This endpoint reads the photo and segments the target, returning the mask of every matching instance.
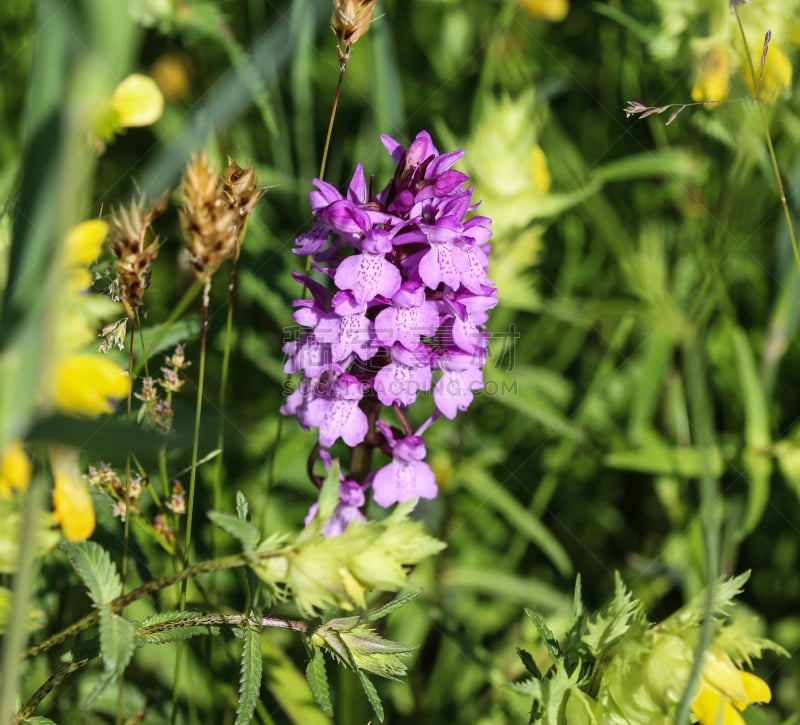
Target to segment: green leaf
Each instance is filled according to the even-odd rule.
[[[385,617],[390,613],[404,606],[418,596],[420,592],[412,591],[400,595],[391,600],[381,607],[369,611],[367,615],[368,621],[373,621]]]
[[[251,722],[254,711],[259,701],[262,675],[261,637],[259,629],[248,626],[243,629],[243,643],[240,674],[239,699],[236,715],[235,725],[246,725]]]
[[[89,541],[76,544],[62,543],[61,547],[66,553],[77,573],[86,587],[89,595],[98,608],[109,604],[122,593],[122,584],[115,566],[111,560],[110,555],[97,543]]]
[[[593,654],[599,656],[608,651],[608,648],[625,636],[632,626],[645,621],[644,609],[641,603],[624,585],[618,571],[615,575],[615,596],[610,605],[591,619],[587,624],[587,631],[582,640],[590,649]]]
[[[236,495],[236,513],[238,518],[243,521],[248,522],[249,520],[249,504],[243,492],[237,490]]]
[[[357,674],[362,687],[373,710],[380,723],[384,721],[384,710],[376,689],[372,683],[362,671],[358,670]]]
[[[743,463],[747,474],[748,492],[745,518],[738,533],[740,539],[753,531],[761,519],[769,497],[770,479],[772,471],[772,461],[768,451],[771,441],[767,400],[750,344],[743,330],[737,327],[733,331],[733,340],[735,348],[740,387],[745,412],[745,440],[746,450],[743,456]]]
[[[554,662],[558,662],[562,655],[562,652],[558,640],[540,615],[534,611],[526,608],[525,613],[532,622],[541,636],[550,657]]]
[[[113,614],[108,606],[100,609],[99,622],[100,648],[104,671],[86,700],[87,706],[94,702],[106,688],[114,683],[124,670],[131,658],[136,646],[136,629],[135,625],[117,614]]]
[[[214,524],[239,541],[242,546],[244,554],[249,558],[254,557],[259,537],[258,531],[254,525],[247,521],[243,520],[237,516],[217,511],[212,511],[207,514]]]
[[[612,453],[605,457],[604,462],[606,466],[656,475],[674,475],[686,478],[697,478],[702,474],[707,460],[712,468],[710,473],[717,477],[722,474],[724,466],[721,453],[716,447],[706,452],[692,447],[664,447],[644,448]]]
[[[323,712],[330,717],[333,717],[333,707],[330,695],[330,690],[324,658],[322,649],[310,644],[311,657],[305,671],[306,676],[313,698]]]
[[[526,669],[535,677],[542,680],[542,674],[539,668],[536,664],[531,654],[522,648],[517,647],[516,651]]]

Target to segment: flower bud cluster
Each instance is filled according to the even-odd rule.
[[[391,463],[358,483],[345,480],[350,494],[353,485],[372,486],[374,499],[381,507],[418,497],[433,498],[437,492],[434,476],[424,459],[426,452],[420,434],[439,414],[451,419],[470,405],[475,390],[483,387],[482,369],[487,355],[486,313],[496,304],[496,290],[487,273],[491,219],[480,216],[465,217],[474,209],[467,175],[452,168],[465,152],[439,153],[427,132],[421,131],[407,149],[385,135],[381,141],[398,166],[391,182],[375,195],[359,163],[344,195],[331,185],[317,178],[309,199],[316,221],[311,229],[297,238],[294,253],[312,256],[312,270],[333,282],[333,289],[308,276],[295,276],[311,292],[311,299],[296,300],[294,318],[304,332],[285,346],[287,373],[303,373],[299,386],[288,398],[281,412],[296,416],[304,428],[318,427],[320,445],[327,449],[340,438],[349,446],[376,445],[393,458]],[[401,414],[405,431],[396,431],[378,421],[381,405],[399,410],[412,406],[420,393],[433,390],[435,414],[414,434]]]

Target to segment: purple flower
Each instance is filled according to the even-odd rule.
[[[406,501],[416,498],[435,498],[438,491],[433,472],[423,460],[426,454],[426,450],[421,438],[414,435],[397,440],[389,427],[378,421],[378,425],[385,437],[393,458],[392,462],[375,472],[371,479],[374,501],[384,508],[398,502]]]
[[[306,411],[305,419],[312,426],[318,427],[320,445],[328,448],[340,437],[349,446],[355,446],[363,441],[368,431],[367,417],[358,405],[363,396],[361,384],[353,375],[345,374],[336,379],[329,385],[324,386],[324,395],[314,397],[305,404]]]
[[[439,153],[429,134],[424,130],[406,147],[384,135],[381,140],[397,166],[393,177],[382,190],[374,194],[361,165],[357,166],[344,194],[319,178],[308,196],[315,221],[311,229],[297,238],[294,252],[312,256],[312,276],[295,275],[311,292],[312,299],[296,301],[294,317],[303,332],[284,346],[287,372],[300,372],[304,377],[280,411],[295,416],[304,428],[318,427],[322,453],[340,438],[348,445],[382,446],[393,462],[370,475],[376,502],[384,506],[410,498],[436,496],[436,485],[429,467],[423,461],[425,450],[420,434],[440,414],[452,419],[459,410],[465,410],[483,384],[482,368],[486,360],[488,311],[496,305],[496,290],[487,273],[492,221],[482,216],[466,217],[476,209],[467,175],[453,168],[464,152]],[[414,435],[401,409],[412,406],[420,394],[432,389],[437,413]],[[360,504],[345,504],[352,492],[354,502],[364,491],[348,490],[342,482],[340,511],[330,529],[338,531],[360,512]],[[398,439],[380,419],[382,406],[394,408],[408,434]]]
[[[352,521],[362,522],[366,519],[360,509],[366,502],[364,491],[365,486],[354,481],[346,480],[340,473],[339,501],[330,519],[322,526],[321,533],[327,536],[338,536],[345,530]],[[310,508],[303,523],[308,526],[318,512],[318,504],[314,503]],[[320,456],[328,472],[331,468],[332,462],[330,454],[322,449]]]

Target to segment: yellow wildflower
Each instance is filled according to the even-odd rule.
[[[760,79],[760,87],[759,98],[767,103],[772,102],[780,96],[785,94],[791,86],[792,74],[792,66],[788,57],[773,41],[769,46],[763,71],[761,71],[761,58],[762,48],[758,47],[758,56],[753,58],[753,66],[757,79]],[[755,95],[750,65],[745,63],[743,69],[745,79],[751,94]]]
[[[705,654],[699,689],[692,705],[692,712],[701,725],[744,725],[745,722],[740,713],[751,704],[771,701],[771,692],[769,686],[760,678],[753,674],[739,670],[728,656],[710,651]]]
[[[110,101],[110,106],[115,115],[118,127],[143,127],[154,123],[161,117],[164,106],[164,98],[153,78],[140,74],[132,74],[125,78],[113,91]]]
[[[706,54],[701,63],[699,74],[691,93],[692,99],[697,102],[706,101],[722,101],[728,96],[730,69],[730,59],[729,52],[726,46],[720,44],[715,46]]]
[[[54,363],[52,396],[56,409],[65,414],[75,414],[93,417],[114,411],[116,401],[126,398],[130,390],[130,381],[126,374],[114,363],[104,358],[90,354],[69,354]]]
[[[70,268],[71,282],[71,291],[76,292],[81,292],[89,288],[92,280],[91,273],[84,267],[99,256],[102,245],[108,233],[108,224],[98,219],[83,221],[71,229],[67,234],[64,240],[65,252],[65,261]]]
[[[567,16],[569,9],[569,0],[517,0],[523,10],[537,18],[554,22],[558,22],[562,20]]]
[[[545,153],[540,146],[534,145],[531,151],[530,158],[530,170],[533,183],[533,188],[536,194],[545,194],[549,191],[551,183],[551,178]]]
[[[13,491],[20,491],[26,489],[31,476],[31,464],[21,443],[15,441],[6,447],[0,456],[0,496],[8,497]]]
[[[78,462],[78,450],[54,447],[51,451],[51,460],[53,465],[54,479],[53,502],[55,521],[60,524],[64,538],[71,543],[85,540],[93,533],[95,526],[95,511],[86,485],[81,478]]]

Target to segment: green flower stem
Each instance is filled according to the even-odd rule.
[[[232,615],[208,614],[189,618],[174,622],[166,622],[139,628],[136,633],[141,637],[193,626],[216,626],[269,628],[279,628],[304,633],[308,631],[309,624],[302,620],[293,620],[271,617],[262,617],[250,615]],[[62,665],[31,697],[17,713],[17,721],[22,721],[32,716],[36,709],[46,697],[70,676],[84,667],[97,657],[90,657]]]
[[[196,280],[173,309],[167,320],[162,324],[152,340],[151,346],[153,349],[157,348],[170,329],[183,314],[203,288],[203,283],[198,280]],[[137,362],[133,370],[134,376],[138,375],[146,365],[148,358],[147,352],[143,349],[141,358]]]
[[[146,583],[121,595],[113,600],[109,605],[112,612],[119,613],[130,604],[145,596],[149,595],[175,584],[210,572],[244,566],[247,562],[243,554],[236,554],[202,562],[171,573]],[[27,659],[46,651],[87,629],[96,623],[99,615],[95,611],[78,620],[61,631],[53,635],[41,643],[27,649],[24,656]]]
[[[331,111],[323,152],[320,168],[319,178],[324,180],[324,176],[333,127],[346,69],[349,59],[349,50],[345,53],[340,53],[340,68],[338,80]],[[310,265],[310,255],[307,261],[307,265]]]
[[[223,464],[225,416],[225,405],[227,390],[233,334],[234,301],[237,289],[238,255],[232,258],[231,268],[226,326],[224,338],[219,397],[218,403],[220,414],[220,421],[218,431],[216,448],[220,452],[215,463],[213,479],[213,510],[221,511]],[[213,527],[211,533],[212,551],[216,552],[217,542],[217,528]],[[241,238],[237,245],[241,244]]]
[[[18,569],[15,575],[11,610],[3,643],[2,659],[0,666],[3,676],[0,685],[0,722],[9,723],[14,710],[19,676],[20,653],[23,649],[26,637],[26,615],[35,577],[39,569],[35,565],[35,555],[37,530],[36,519],[42,504],[43,488],[41,479],[35,477],[25,494],[20,531]]]
[[[194,504],[197,474],[197,466],[199,451],[199,442],[204,386],[209,301],[211,281],[210,277],[204,283],[201,314],[200,355],[193,441],[188,497],[184,556],[185,558],[184,565],[188,564],[192,532]],[[181,586],[180,603],[181,610],[185,607],[186,587],[186,579]]]
[[[782,208],[787,226],[796,268],[800,273],[800,255],[785,191],[766,115],[763,105],[760,101],[761,82],[755,71],[746,36],[737,6],[732,5],[732,9],[735,16],[743,43],[755,92],[754,99],[758,108],[760,120],[768,150],[773,171],[777,184]]]
[[[191,541],[197,474],[197,466],[199,451],[199,442],[204,386],[208,320],[208,310],[210,297],[211,279],[210,274],[206,279],[203,286],[201,313],[200,348],[200,355],[192,454],[188,495],[185,541],[184,549],[182,558],[185,569],[188,565],[191,549]],[[176,722],[177,714],[177,688],[180,676],[182,657],[182,644],[180,641],[177,646],[173,682],[173,692],[171,722]],[[185,611],[188,579],[182,579],[179,598],[179,611]]]
[[[138,634],[143,637],[161,632],[174,630],[186,627],[197,626],[221,626],[265,628],[266,627],[286,629],[304,633],[308,631],[309,623],[302,620],[293,620],[271,617],[262,617],[254,615],[243,615],[204,614],[176,621],[160,623],[138,629]]]
[[[36,691],[21,709],[17,712],[15,722],[22,722],[31,717],[36,709],[47,696],[51,692],[67,679],[71,675],[80,670],[96,658],[84,658],[73,662],[64,664],[40,687]]]
[[[690,418],[696,439],[695,444],[701,453],[700,498],[700,515],[706,571],[706,599],[704,616],[691,673],[679,707],[675,722],[684,723],[688,721],[692,700],[703,666],[704,654],[713,639],[716,626],[714,607],[719,574],[721,510],[720,492],[713,471],[710,453],[713,443],[711,404],[707,396],[707,380],[702,358],[704,338],[696,331],[684,347],[684,366],[690,410]]]

